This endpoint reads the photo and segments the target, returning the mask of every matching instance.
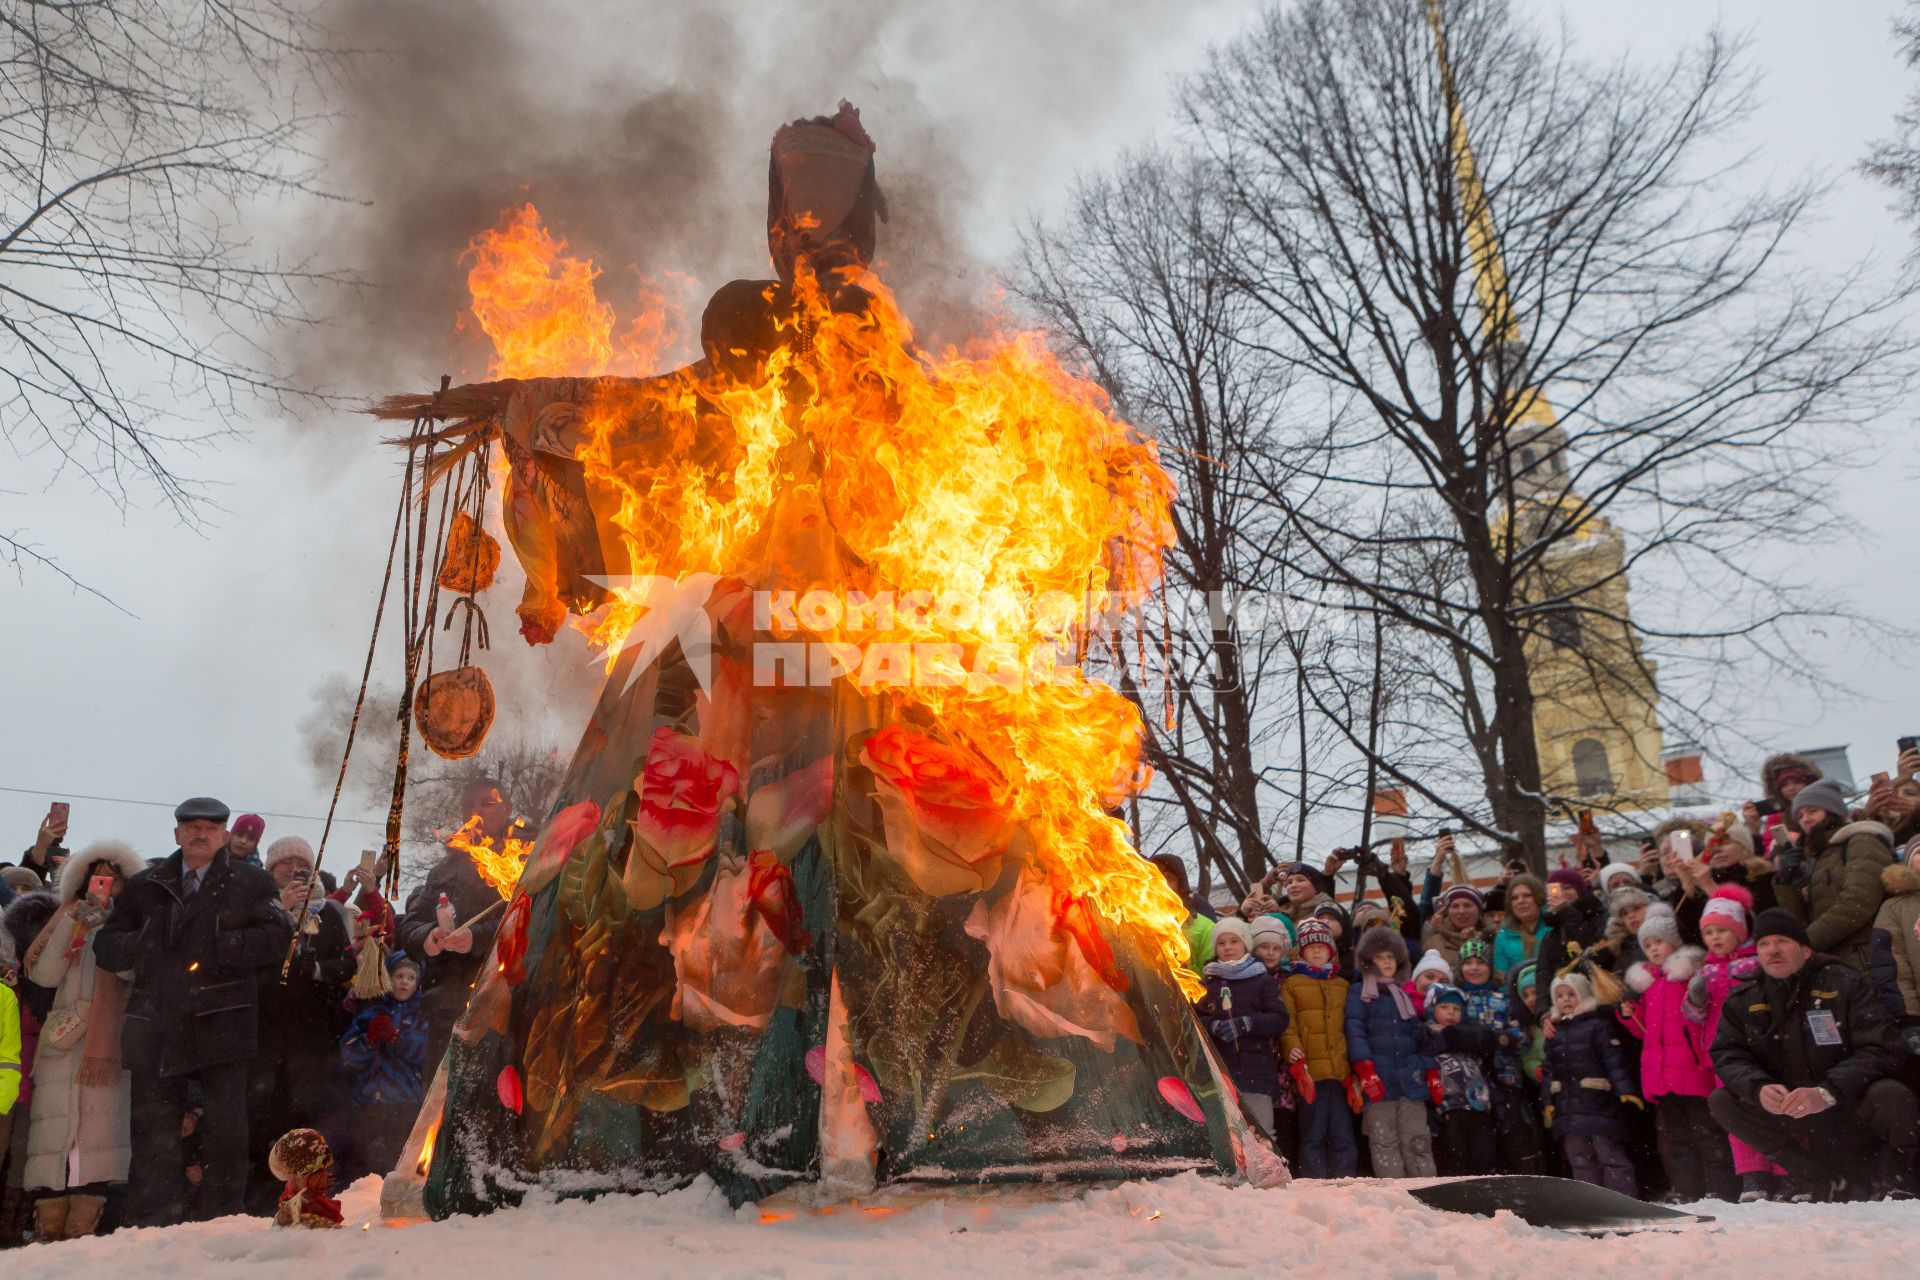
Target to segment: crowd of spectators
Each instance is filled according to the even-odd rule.
[[[18,862],[0,870],[0,1247],[241,1213],[273,1216],[284,1187],[269,1171],[267,1153],[280,1135],[305,1126],[326,1135],[342,1180],[393,1168],[491,942],[500,898],[461,848],[451,845],[397,914],[381,894],[378,866],[366,858],[337,881],[319,868],[312,844],[291,833],[267,842],[265,820],[198,796],[175,809],[172,853],[145,859],[126,842],[102,839],[68,848],[69,807],[56,803]],[[478,840],[504,838],[514,825],[508,798],[496,784],[469,785],[462,799]]]
[[[1452,838],[1442,835],[1417,893],[1402,842],[1384,859],[1372,850],[1277,868],[1234,910],[1215,909],[1192,893],[1183,863],[1156,859],[1191,913],[1185,929],[1208,994],[1194,1006],[1252,1119],[1306,1177],[1559,1173],[1653,1200],[1824,1200],[1914,1195],[1920,1140],[1920,796],[1920,751],[1906,749],[1855,805],[1841,786],[1800,755],[1773,756],[1761,771],[1765,797],[1736,813],[1673,817],[1645,836],[1635,861],[1608,861],[1601,833],[1584,821],[1563,863],[1541,879],[1516,851],[1491,885],[1460,876]],[[1378,894],[1342,902],[1336,876],[1353,862]]]

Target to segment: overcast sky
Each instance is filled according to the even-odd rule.
[[[328,676],[359,676],[398,480],[371,421],[343,414],[297,425],[267,417],[183,468],[211,485],[217,506],[197,533],[146,507],[121,513],[72,476],[51,480],[42,456],[7,456],[0,475],[0,528],[22,531],[124,609],[124,613],[40,570],[0,584],[0,848],[26,845],[51,798],[73,800],[75,840],[121,836],[149,855],[171,848],[166,808],[131,804],[212,792],[236,808],[308,816],[270,819],[268,834],[317,835],[328,792],[305,759],[297,726]],[[634,196],[606,200],[608,220],[655,245],[680,244],[704,287],[760,271],[766,136],[783,118],[828,110],[841,92],[864,106],[884,180],[907,168],[907,200],[951,199],[950,207],[920,210],[977,257],[991,261],[1022,217],[1049,206],[1075,168],[1092,166],[1164,121],[1171,79],[1256,10],[1233,0],[1073,3],[764,5],[705,5],[702,27],[637,4],[506,7],[505,45],[527,50],[526,76],[577,87],[571,119],[625,121],[655,94],[684,87],[697,105],[719,75],[728,82],[726,154],[712,157],[714,191],[737,194],[737,208],[700,213],[698,239],[652,232],[676,200],[635,212]],[[1908,244],[1884,197],[1849,168],[1887,130],[1911,81],[1888,34],[1896,4],[1810,5],[1792,0],[1747,0],[1728,15],[1752,34],[1762,102],[1741,145],[1759,152],[1758,174],[1828,173],[1832,192],[1808,255],[1837,266],[1873,250],[1891,275]],[[1914,591],[1911,421],[1887,421],[1840,504],[1859,525],[1851,545],[1780,549],[1782,566],[1839,574],[1891,623],[1920,630],[1920,592]],[[1778,741],[1797,747],[1851,742],[1857,775],[1890,765],[1893,738],[1920,729],[1911,664],[1824,632],[1804,639],[1857,693],[1778,700],[1755,688],[1753,714],[1778,721]],[[502,722],[569,747],[594,681],[584,649],[568,643],[529,653],[514,634],[512,586],[489,602],[500,647],[484,661],[503,690]],[[429,307],[404,336],[349,313],[313,349],[327,352],[360,395],[429,388],[439,371],[479,375],[446,310]],[[1663,58],[1713,20],[1708,5],[1617,0],[1605,6],[1532,5],[1551,22],[1563,18],[1595,54],[1626,48]],[[541,195],[488,155],[462,188],[475,207],[498,208]],[[745,32],[732,60],[704,66],[687,52],[712,39],[718,11]],[[554,198],[580,211],[597,190],[576,171]],[[378,195],[357,216],[378,220],[392,211]],[[663,29],[680,41],[676,57],[660,57]],[[369,826],[347,829],[352,848],[371,838]],[[461,279],[449,252],[442,284]]]

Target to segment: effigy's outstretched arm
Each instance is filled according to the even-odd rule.
[[[517,610],[523,637],[533,645],[552,641],[570,612],[587,614],[605,599],[604,578],[628,572],[623,538],[596,509],[594,485],[581,459],[590,451],[588,404],[619,404],[617,435],[623,447],[647,444],[663,426],[663,407],[674,399],[670,391],[704,366],[650,378],[611,377],[506,379],[444,387],[433,393],[388,396],[368,410],[377,419],[414,422],[414,431],[387,443],[425,453],[424,494],[467,458],[498,442],[509,467],[500,500],[507,538],[527,577]]]

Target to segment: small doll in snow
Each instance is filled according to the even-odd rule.
[[[340,1051],[354,1117],[355,1157],[360,1168],[383,1175],[392,1171],[425,1093],[424,1071],[428,1036],[427,1024],[418,993],[421,966],[402,952],[394,956],[389,965],[390,993],[360,1002],[352,1023],[341,1038]]]
[[[333,1157],[324,1136],[312,1128],[297,1128],[275,1140],[268,1157],[269,1172],[284,1183],[274,1217],[274,1225],[316,1228],[337,1228],[343,1225],[342,1205],[331,1194],[333,1187]]]
[[[1467,1000],[1460,988],[1437,983],[1428,991],[1422,1047],[1433,1054],[1438,1069],[1434,1100],[1438,1111],[1440,1146],[1448,1176],[1482,1176],[1495,1172],[1499,1148],[1489,1075],[1492,1059],[1508,1040],[1467,1015]]]
[[[1287,1028],[1287,1016],[1278,986],[1264,963],[1251,953],[1251,930],[1245,921],[1229,915],[1216,923],[1213,934],[1214,958],[1202,968],[1207,992],[1195,1005],[1195,1011],[1226,1066],[1243,1104],[1266,1138],[1274,1137],[1274,1098],[1279,1089],[1275,1038]]]
[[[1704,1025],[1685,1016],[1686,991],[1707,956],[1703,948],[1682,945],[1678,922],[1671,910],[1650,911],[1638,932],[1638,942],[1645,958],[1628,969],[1626,981],[1635,998],[1622,1007],[1621,1022],[1643,1042],[1641,1061],[1642,1095],[1654,1109],[1661,1159],[1676,1201],[1694,1203],[1710,1195],[1732,1201],[1739,1192],[1727,1137],[1710,1115],[1707,1100],[1716,1085]]]

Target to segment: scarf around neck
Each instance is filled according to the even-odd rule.
[[[93,988],[82,1045],[78,1078],[81,1085],[107,1087],[117,1084],[122,1071],[120,1036],[129,993],[129,982],[120,975],[98,966],[89,937],[76,957],[68,963],[70,973],[78,965],[83,988],[85,968],[93,968]],[[22,963],[23,974],[37,963],[63,923],[74,929],[80,928],[62,905],[35,939]]]
[[[1375,1000],[1383,988],[1392,994],[1400,1018],[1410,1020],[1417,1016],[1410,998],[1403,987],[1397,982],[1390,979],[1383,980],[1378,973],[1369,971],[1362,981],[1362,1001],[1367,1002]]]
[[[1267,976],[1268,972],[1263,962],[1254,956],[1249,955],[1236,962],[1211,961],[1206,964],[1203,971],[1205,976],[1232,981]]]

